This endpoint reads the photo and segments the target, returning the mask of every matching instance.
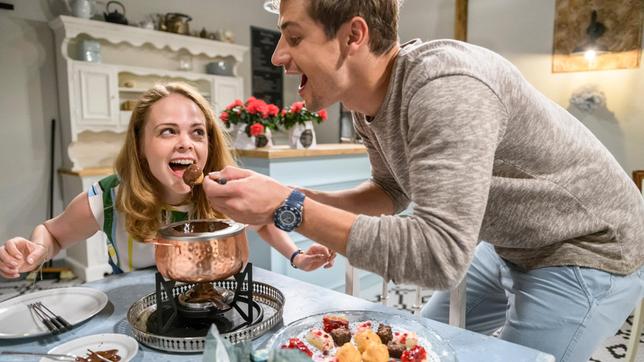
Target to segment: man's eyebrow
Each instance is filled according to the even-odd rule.
[[[284,31],[287,27],[292,26],[296,27],[300,27],[301,26],[297,23],[292,21],[287,21],[279,25],[278,23],[278,28],[282,31]]]

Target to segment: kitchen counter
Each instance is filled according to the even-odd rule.
[[[269,148],[263,148],[248,150],[243,150],[235,149],[234,151],[238,157],[250,157],[272,159],[306,157],[332,156],[345,155],[358,155],[367,153],[365,146],[358,144],[319,144],[313,148],[303,149],[292,149],[285,145],[280,145]]]
[[[0,340],[0,349],[24,351],[45,352],[57,345],[80,337],[102,333],[120,333],[132,335],[131,329],[126,318],[127,311],[134,302],[154,291],[154,270],[144,270],[109,277],[83,285],[101,290],[108,295],[109,301],[106,307],[94,317],[61,335],[17,340]],[[405,312],[290,278],[282,275],[255,267],[253,271],[253,280],[267,283],[279,289],[286,298],[283,314],[284,326],[306,316],[333,310],[368,310],[399,314],[405,314]],[[555,361],[552,356],[538,351],[429,320],[423,318],[422,323],[437,333],[453,347],[460,362],[475,361]],[[144,361],[165,362],[192,361],[201,360],[201,356],[196,354],[178,354],[159,351],[140,344],[139,352],[132,361],[137,362]],[[274,329],[254,341],[253,346],[257,348],[266,342],[282,325],[277,325]]]
[[[236,149],[232,149],[233,153],[238,157],[258,158],[267,159],[276,159],[310,157],[332,156],[351,155],[367,155],[366,147],[360,144],[319,144],[315,147],[306,149],[292,149],[287,145],[279,145],[268,148],[261,148],[249,150]],[[60,169],[59,173],[63,175],[86,176],[107,176],[115,173],[112,167],[93,167],[79,170]]]

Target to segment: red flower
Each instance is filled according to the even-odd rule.
[[[226,107],[226,110],[230,110],[234,108],[235,107],[239,106],[243,106],[243,102],[239,99],[236,99],[235,101],[230,104]]]
[[[268,115],[274,117],[278,115],[279,111],[279,107],[273,104],[268,104]]]
[[[327,111],[324,109],[323,109],[319,111],[318,114],[320,116],[323,121],[327,119],[328,118]]]
[[[254,97],[250,97],[244,102],[238,99],[229,104],[222,112],[219,117],[224,123],[228,127],[241,124],[245,126],[245,132],[249,137],[258,134],[263,134],[266,128],[277,130],[280,121],[279,108],[272,104],[268,104],[263,100]],[[254,130],[251,136],[251,126]]]
[[[295,102],[289,107],[282,110],[280,120],[280,124],[286,129],[292,128],[297,124],[304,124],[309,121],[319,123],[327,119],[328,117],[327,111],[323,109],[318,112],[312,112],[307,109],[304,102],[301,101]]]
[[[267,104],[262,100],[258,100],[251,97],[252,99],[251,101],[250,97],[246,107],[248,112],[251,114],[260,114],[262,118],[267,118],[268,116],[268,111]]]
[[[301,102],[296,102],[291,105],[290,110],[291,112],[295,113],[299,113],[304,107],[304,102],[300,101]]]
[[[264,127],[262,124],[258,123],[255,123],[250,126],[250,135],[252,136],[256,136],[260,135],[264,133]]]

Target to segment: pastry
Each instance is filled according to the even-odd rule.
[[[362,362],[389,362],[389,355],[388,350],[386,346],[380,343],[370,343],[366,349],[362,354]]]
[[[380,338],[382,343],[386,345],[387,344],[393,339],[393,336],[392,331],[390,326],[383,324],[379,324],[378,328],[376,333],[377,333]]]
[[[388,352],[389,350],[389,355],[394,358],[400,358],[402,354],[402,353],[406,351],[406,346],[398,342],[391,341],[387,344]]]
[[[343,327],[344,328],[336,328],[331,331],[330,334],[332,336],[334,343],[335,341],[336,346],[342,346],[346,343],[351,341],[351,333],[348,329]]]
[[[201,169],[194,163],[186,168],[182,176],[183,180],[187,185],[192,187],[203,182],[204,176]]]
[[[366,350],[369,344],[374,343],[381,344],[380,338],[376,333],[369,329],[365,329],[360,332],[356,333],[354,337],[358,350],[362,353]]]
[[[330,333],[337,328],[344,328],[349,329],[349,322],[345,315],[341,314],[337,315],[333,315],[329,314],[322,317],[323,324],[323,328],[325,332]]]
[[[310,344],[314,346],[325,354],[334,347],[334,343],[332,337],[327,333],[322,330],[314,328],[307,333],[305,338]]]
[[[298,338],[290,338],[288,344],[285,344],[280,347],[283,349],[296,349],[301,351],[305,353],[311,358],[313,354],[311,350]]]
[[[350,343],[346,343],[338,349],[335,356],[338,362],[361,362],[362,358],[360,352]]]
[[[418,345],[404,352],[403,352],[400,358],[402,362],[427,362],[427,353],[425,349],[421,346]]]
[[[417,345],[418,341],[418,338],[414,332],[406,332],[402,331],[404,332],[394,332],[393,335],[393,341],[400,343],[404,345],[408,348],[412,348]]]
[[[372,322],[370,321],[364,321],[366,322],[361,322],[356,325],[356,333],[360,332],[367,329],[370,330],[372,329]]]

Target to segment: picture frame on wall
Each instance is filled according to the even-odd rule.
[[[638,68],[640,63],[642,38],[642,11],[640,11],[640,0],[603,0],[599,1],[577,0],[556,0],[555,9],[555,20],[553,46],[552,73],[600,70]]]

